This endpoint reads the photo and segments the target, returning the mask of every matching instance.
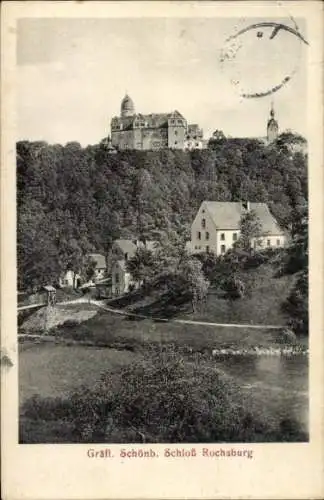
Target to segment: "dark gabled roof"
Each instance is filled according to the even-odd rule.
[[[133,128],[133,124],[135,120],[144,120],[147,124],[146,128],[157,128],[168,127],[168,119],[179,119],[186,120],[180,112],[176,110],[168,113],[158,113],[144,114],[138,113],[131,116],[121,117],[112,117],[111,124],[123,124],[123,130],[128,130]]]
[[[119,247],[123,254],[127,254],[129,259],[130,258],[131,258],[135,255],[137,247],[132,240],[124,239],[118,239],[114,241],[114,245]]]
[[[239,226],[241,217],[246,211],[241,202],[225,202],[205,201],[204,204],[218,229],[225,229],[234,230],[239,229]],[[259,218],[262,225],[262,230],[263,234],[268,234],[279,235],[284,234],[265,203],[250,203],[250,210],[253,210]]]
[[[114,245],[118,246],[124,255],[127,254],[128,259],[131,259],[135,254],[137,249],[140,248],[146,248],[146,249],[151,251],[152,252],[156,252],[157,242],[153,240],[149,240],[145,242],[145,246],[141,241],[137,246],[132,240],[124,239],[118,239],[114,241]]]
[[[88,255],[88,257],[92,259],[96,264],[95,268],[98,269],[106,269],[106,260],[104,255],[97,253],[93,253]]]

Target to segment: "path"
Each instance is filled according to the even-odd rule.
[[[111,313],[123,315],[140,319],[149,319],[161,322],[171,322],[175,323],[197,325],[219,327],[242,328],[267,329],[281,329],[286,328],[282,325],[271,325],[249,324],[244,324],[220,323],[200,321],[193,320],[171,319],[166,319],[151,317],[129,312],[128,311],[115,309],[105,305],[103,301],[98,301],[90,300],[90,303],[98,306],[98,307]]]
[[[106,305],[104,301],[90,299],[82,296],[81,298],[60,302],[56,305],[65,305],[83,303],[91,304],[96,306],[111,313],[141,319],[148,319],[161,322],[170,322],[183,324],[230,328],[247,328],[268,330],[270,329],[277,330],[285,328],[285,326],[281,325],[245,324],[225,323],[208,322],[204,321],[191,320],[173,319],[157,318],[134,313],[119,309],[112,308]],[[34,304],[32,305],[19,307],[18,311],[25,309],[29,309],[45,305],[43,304]]]
[[[24,306],[21,306],[16,309],[19,311],[26,310],[38,307],[45,306],[48,304],[40,303],[36,303],[38,304],[32,304]]]

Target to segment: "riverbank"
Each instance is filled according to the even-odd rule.
[[[236,348],[214,348],[212,346],[201,351],[201,349],[196,350],[189,346],[179,348],[179,351],[189,354],[196,352],[212,355],[212,357],[235,356],[296,356],[300,355],[307,356],[309,351],[306,345],[297,345],[295,346],[273,347],[263,347],[255,346],[248,348],[234,349]],[[131,345],[119,341],[106,343],[87,340],[75,340],[71,338],[67,338],[51,335],[18,334],[21,352],[26,348],[39,344],[46,343],[52,343],[56,345],[95,347],[101,349],[106,349],[126,350],[130,351],[141,350],[142,345],[138,345],[136,350],[136,345]]]

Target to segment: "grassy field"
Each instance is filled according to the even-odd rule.
[[[275,277],[275,269],[270,265],[263,265],[256,269],[251,269],[243,274],[247,289],[246,296],[238,300],[227,300],[218,289],[211,287],[205,304],[193,314],[190,302],[172,297],[162,288],[157,287],[144,292],[140,290],[108,302],[112,307],[123,308],[148,316],[166,318],[182,318],[224,323],[261,324],[270,325],[286,325],[287,317],[282,309],[282,304],[294,282],[294,277],[290,276]]]
[[[66,396],[81,385],[91,386],[100,376],[103,371],[120,367],[132,363],[141,358],[141,354],[112,349],[100,349],[78,346],[71,347],[46,343],[38,345],[23,346],[19,358],[19,383],[20,405],[27,399],[35,394],[45,397]]]
[[[92,341],[95,345],[111,347],[119,346],[132,349],[138,346],[153,343],[172,343],[178,346],[189,346],[196,350],[210,350],[214,348],[245,348],[257,346],[266,347],[276,345],[277,331],[271,330],[207,326],[191,324],[183,324],[172,322],[161,322],[148,319],[134,319],[103,311],[99,311],[97,315],[79,325],[69,324],[58,327],[55,332],[56,336],[83,341]]]

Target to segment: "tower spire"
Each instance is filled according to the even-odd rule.
[[[267,138],[268,144],[269,144],[277,139],[279,129],[277,120],[275,119],[275,115],[273,99],[271,100],[270,117],[267,126]]]

